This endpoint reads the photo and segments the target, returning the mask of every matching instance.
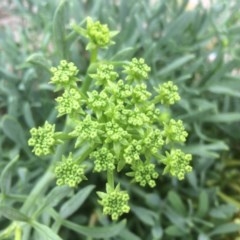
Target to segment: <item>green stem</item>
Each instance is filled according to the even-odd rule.
[[[15,231],[15,240],[21,240],[22,238],[22,231],[20,227],[21,226],[16,226]]]
[[[94,145],[87,144],[81,149],[80,154],[81,154],[80,157],[77,157],[77,161],[79,164],[83,162],[86,158],[87,157],[88,157],[90,153],[94,150]]]
[[[82,84],[81,89],[80,89],[83,94],[86,95],[86,94],[90,87],[92,80],[92,78],[87,75]]]
[[[156,105],[157,104],[160,102],[159,96],[154,97],[149,103],[152,104]]]
[[[107,173],[107,181],[109,185],[110,185],[113,190],[114,188],[114,172],[112,170],[108,170]]]
[[[92,82],[92,78],[90,77],[89,77],[88,73],[91,72],[91,68],[94,67],[95,63],[99,60],[97,59],[98,53],[98,49],[96,48],[91,51],[90,59],[90,63],[87,71],[87,75],[82,84],[81,89],[81,91],[85,96],[86,94],[89,89]]]
[[[91,51],[90,61],[90,65],[95,62],[97,61],[98,52],[98,48],[96,48]]]

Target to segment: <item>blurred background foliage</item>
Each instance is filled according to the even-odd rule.
[[[88,0],[51,1],[43,0],[5,0],[0,3],[0,135],[1,202],[0,207],[0,230],[4,229],[11,222],[22,222],[23,239],[58,239],[57,234],[63,239],[152,239],[225,240],[240,239],[240,193],[240,101],[240,2],[236,0],[226,0],[210,1],[209,5],[188,0],[137,0],[104,0],[100,1]],[[125,216],[128,222],[112,223],[101,214],[93,188],[102,189],[101,180],[88,173],[88,181],[79,186],[75,191],[56,188],[53,180],[41,195],[34,203],[38,222],[31,224],[36,231],[31,231],[26,219],[21,214],[26,212],[22,206],[28,200],[28,194],[39,181],[48,167],[48,161],[40,160],[33,156],[27,144],[30,127],[42,125],[44,121],[57,122],[60,127],[65,122],[56,119],[56,112],[54,108],[54,93],[48,83],[50,75],[48,70],[50,66],[55,65],[63,58],[73,61],[79,67],[81,75],[85,75],[89,61],[89,56],[85,49],[85,40],[78,37],[71,31],[70,24],[73,20],[79,24],[87,15],[109,25],[111,29],[120,31],[115,40],[116,44],[101,53],[101,57],[116,60],[129,60],[134,56],[143,57],[152,69],[149,85],[154,86],[161,82],[171,80],[178,85],[182,99],[172,110],[173,117],[184,120],[189,135],[185,150],[193,154],[193,171],[181,182],[166,176],[162,177],[155,189],[143,189],[131,184],[122,176],[118,179],[131,195],[131,213]],[[4,234],[0,231],[0,239],[8,239]],[[7,206],[2,206],[7,200]]]

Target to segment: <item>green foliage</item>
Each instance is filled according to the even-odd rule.
[[[240,2],[233,0],[228,1],[222,0],[213,3],[208,10],[200,4],[192,9],[188,0],[152,1],[145,0],[135,1],[111,1],[107,0],[97,1],[17,0],[11,2],[11,8],[0,8],[8,17],[15,16],[17,23],[0,24],[0,44],[1,48],[0,65],[0,176],[1,183],[0,200],[0,239],[146,239],[196,239],[237,240],[239,236],[239,209],[240,205],[239,174],[239,134],[238,130],[240,117],[239,98],[239,12]],[[88,144],[81,148],[85,142],[98,142],[97,136],[103,134],[101,127],[95,124],[94,118],[88,118],[83,127],[83,121],[69,122],[66,131],[71,137],[59,133],[64,127],[66,114],[72,117],[84,114],[75,101],[81,106],[86,106],[86,98],[90,107],[101,117],[101,108],[107,100],[101,90],[108,82],[116,83],[118,79],[123,79],[121,71],[132,58],[143,59],[152,68],[148,75],[148,81],[143,85],[139,82],[132,90],[132,99],[140,103],[152,98],[154,104],[156,92],[161,91],[163,85],[170,81],[177,87],[181,100],[171,107],[172,111],[167,111],[170,99],[165,93],[166,102],[158,119],[166,123],[172,118],[177,119],[168,130],[172,132],[172,140],[182,131],[178,120],[182,121],[188,134],[186,146],[176,145],[176,149],[192,154],[192,172],[188,174],[182,182],[166,175],[156,180],[152,177],[156,184],[155,188],[140,187],[135,183],[129,185],[129,178],[122,173],[113,176],[129,196],[128,204],[132,207],[128,214],[122,215],[128,220],[112,223],[101,213],[95,192],[102,192],[108,177],[107,170],[89,174],[98,162],[105,170],[109,164],[102,165],[100,153],[85,162],[84,170],[88,180],[81,182],[79,187],[72,189],[65,186],[55,186],[54,169],[50,167],[50,160],[61,163],[62,156],[73,152],[73,156],[80,164],[91,153],[101,149],[91,149]],[[36,157],[26,143],[30,137],[29,129],[38,126],[42,126],[46,120],[56,126],[56,132],[65,143],[55,148],[53,157]],[[119,34],[109,31],[115,42],[108,50],[99,50],[90,56],[85,48],[90,38],[86,35],[82,39],[72,26],[86,27],[87,22],[81,22],[88,17],[108,25],[108,29],[118,29]],[[74,63],[79,71],[75,77],[81,80],[76,84],[86,90],[96,84],[97,95],[92,91],[85,95],[81,92],[76,93],[74,85],[65,93],[61,90],[54,92],[55,85],[47,84],[52,75],[49,69],[53,66],[57,66],[62,59]],[[139,186],[152,173],[162,171],[163,163],[155,168],[148,161],[149,171],[142,171],[141,165],[126,165],[124,173],[130,174],[133,181],[139,180]],[[155,130],[141,139],[152,156],[157,148],[162,147],[163,136]],[[140,112],[135,112],[128,125],[139,127],[146,121],[146,116],[142,115],[135,121]],[[121,104],[118,109],[109,109],[107,114],[124,123],[126,116],[120,113]],[[120,82],[113,94],[119,97],[120,89],[126,99],[131,81],[122,86]],[[138,152],[138,140],[123,153]],[[88,68],[90,62],[96,60],[97,53],[99,58],[110,60],[99,64],[93,64]],[[108,126],[108,141],[112,141],[111,129],[119,130],[118,126]],[[152,107],[148,106],[149,118],[153,120]],[[154,145],[150,144],[154,134],[157,139]],[[170,149],[164,149],[163,153],[171,154]],[[119,164],[115,170],[122,169],[123,165]],[[92,123],[91,128],[87,129],[88,123]],[[64,109],[73,109],[69,113]],[[73,92],[74,98],[69,98]],[[109,161],[113,161],[110,154]]]

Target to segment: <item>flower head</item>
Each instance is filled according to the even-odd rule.
[[[106,147],[102,147],[91,153],[90,158],[94,158],[95,159],[94,164],[94,170],[97,172],[105,171],[110,170],[114,170],[115,168],[115,159],[116,159],[112,152]]]
[[[172,176],[176,176],[179,180],[183,180],[186,173],[190,172],[192,169],[192,168],[189,164],[192,159],[192,158],[191,154],[186,154],[179,149],[171,149],[170,153],[168,152],[166,152],[166,154],[165,158],[162,159],[161,162],[166,165],[164,169],[164,174],[169,172]]]
[[[143,83],[142,84],[138,84],[133,88],[132,97],[134,103],[143,103],[147,101],[151,96],[152,94],[148,91],[147,90],[147,85]]]
[[[130,103],[129,97],[130,99],[132,95],[133,87],[129,84],[127,84],[122,80],[121,79],[117,81],[117,83],[111,84],[110,84],[105,88],[108,93],[112,95],[112,97],[115,101],[116,102],[124,102],[125,104]]]
[[[93,110],[97,113],[101,114],[108,104],[108,96],[105,91],[101,91],[100,94],[98,91],[94,90],[90,92],[87,92],[88,97],[87,104],[89,107],[89,108]]]
[[[167,81],[169,82],[164,83],[157,88],[159,89],[156,89],[158,93],[157,99],[159,100],[161,104],[170,105],[174,104],[175,103],[180,100],[180,97],[178,93],[178,87],[175,85],[174,85],[172,81]]]
[[[89,75],[95,80],[97,85],[107,85],[107,83],[115,81],[118,77],[119,76],[117,72],[113,70],[115,69],[114,68],[112,64],[99,64],[99,66],[97,68],[97,72],[94,74]]]
[[[131,62],[127,64],[124,68],[126,69],[124,71],[127,75],[126,80],[130,81],[131,82],[137,80],[144,80],[148,78],[148,72],[150,72],[150,67],[146,64],[144,59],[143,58],[137,59],[138,58],[133,58]]]
[[[115,122],[110,122],[110,121],[104,124],[105,139],[105,143],[117,142],[121,142],[128,138],[129,136],[128,132],[122,128],[119,124]]]
[[[155,165],[153,163],[138,161],[132,165],[132,172],[127,173],[127,176],[133,177],[133,180],[138,183],[140,184],[140,186],[144,187],[147,185],[148,185],[153,188],[154,187],[156,186],[155,179],[157,179],[159,175],[155,169]]]
[[[101,135],[100,125],[98,121],[92,119],[90,115],[88,115],[81,121],[77,121],[76,124],[75,129],[71,132],[68,134],[73,137],[77,137],[76,144],[75,142],[75,147],[79,146],[83,141],[87,140],[91,142],[92,141],[94,142],[99,140],[99,136]]]
[[[149,117],[141,110],[138,108],[133,109],[135,110],[129,111],[127,123],[132,126],[143,126],[145,124],[149,123],[150,121]]]
[[[46,121],[43,127],[33,128],[30,131],[31,137],[28,141],[28,145],[31,146],[33,146],[33,150],[32,150],[37,156],[46,155],[50,154],[52,152],[53,148],[57,141],[56,142],[55,135],[55,125],[52,125],[50,124]]]
[[[126,163],[128,164],[132,164],[136,161],[140,160],[140,155],[142,152],[142,145],[140,139],[138,142],[135,138],[134,140],[132,140],[130,144],[124,149],[123,153],[123,157]]]
[[[71,187],[76,187],[81,181],[86,179],[86,178],[84,174],[84,166],[82,166],[75,162],[72,157],[72,156],[71,152],[68,157],[68,158],[63,157],[62,161],[59,163],[58,164],[55,169],[55,173],[57,180],[57,185],[67,185]]]
[[[183,123],[181,120],[175,121],[177,120],[171,119],[168,123],[164,123],[164,135],[166,138],[166,142],[177,142],[182,143],[186,141],[187,133],[184,128]]]
[[[57,89],[68,88],[77,86],[76,85],[76,81],[78,81],[79,80],[75,77],[78,73],[78,68],[72,62],[68,62],[65,60],[61,60],[59,66],[57,67],[53,67],[49,70],[52,72],[53,76],[50,82],[56,85]]]
[[[145,151],[152,153],[150,154],[155,154],[160,150],[161,150],[163,145],[164,145],[163,135],[161,131],[159,129],[153,128],[151,129],[149,129],[145,136],[143,140],[142,140]]]
[[[106,193],[102,192],[97,192],[98,196],[102,199],[98,201],[103,207],[103,213],[111,216],[112,220],[117,220],[122,214],[127,213],[129,212],[130,208],[128,204],[129,196],[127,193],[128,192],[122,191],[120,189],[120,185],[118,185],[115,189],[111,188],[107,183],[107,186]]]
[[[66,89],[62,95],[56,98],[56,102],[58,103],[57,107],[56,107],[58,111],[58,116],[61,116],[67,114],[72,115],[78,112],[82,112],[81,105],[81,96],[78,90],[74,88],[69,88],[71,89]]]
[[[111,38],[117,34],[117,32],[110,31],[107,25],[106,24],[102,24],[98,21],[96,21],[94,22],[92,18],[88,17],[87,19],[86,34],[90,41],[88,45],[87,44],[87,49],[104,48],[115,42],[111,41]]]

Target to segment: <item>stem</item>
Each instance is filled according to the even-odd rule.
[[[153,105],[160,103],[160,101],[159,96],[157,96],[153,98],[150,102],[150,104],[155,104]]]
[[[87,90],[88,91],[92,81],[92,78],[88,76],[88,74],[87,75],[83,83],[82,82],[81,90],[84,95],[86,95]],[[98,61],[97,59],[98,53],[98,48],[96,48],[91,51],[90,60],[89,69],[88,67],[87,73],[89,72],[90,68],[94,65],[94,63]]]
[[[21,226],[16,226],[15,231],[15,240],[21,240],[22,238],[22,231],[20,227]]]
[[[97,61],[98,49],[99,48],[96,48],[91,51],[90,61],[90,65],[95,62]]]
[[[89,144],[88,144],[86,145],[81,149],[80,153],[81,153],[80,157],[77,157],[77,161],[79,164],[83,162],[86,158],[87,157],[88,157],[91,152],[92,152],[94,148],[95,147]]]
[[[111,170],[107,170],[107,181],[109,185],[110,185],[113,190],[114,188],[114,172]]]
[[[92,81],[92,78],[87,75],[82,84],[81,89],[80,89],[83,94],[86,95],[87,91],[88,91]]]

